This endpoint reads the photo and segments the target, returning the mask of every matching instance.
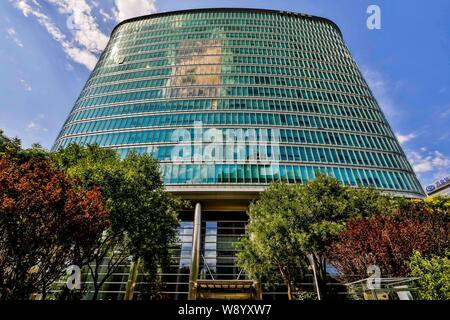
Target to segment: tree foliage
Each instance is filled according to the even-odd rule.
[[[285,284],[288,290],[289,299],[292,299],[296,284],[301,280],[306,269],[304,255],[298,254],[303,251],[296,234],[296,221],[299,215],[297,210],[300,205],[299,192],[299,186],[290,186],[279,183],[271,185],[260,197],[258,201],[250,206],[249,211],[250,222],[246,230],[247,236],[240,239],[236,245],[240,251],[237,255],[237,264],[246,271],[251,278],[258,279],[264,279],[267,283],[272,284],[280,282]]]
[[[21,140],[17,138],[8,138],[0,128],[0,158],[5,157],[12,158],[20,162],[25,162],[32,159],[44,159],[48,157],[48,152],[42,148],[41,144],[34,143],[30,148],[26,149],[22,148]]]
[[[108,217],[98,188],[83,189],[73,180],[68,178],[62,171],[52,168],[48,160],[38,158],[26,161],[15,158],[11,155],[3,155],[0,159],[0,282],[1,286],[0,299],[28,299],[32,293],[41,292],[45,298],[47,287],[64,274],[66,268],[73,260],[79,248],[90,248],[108,224]]]
[[[122,160],[116,152],[96,146],[81,147],[74,145],[55,153],[48,153],[37,144],[28,149],[23,149],[19,139],[10,139],[0,132],[0,157],[2,161],[2,182],[0,190],[2,245],[0,253],[2,287],[1,299],[27,298],[31,292],[43,291],[58,278],[62,276],[67,265],[74,264],[89,269],[94,283],[94,300],[105,281],[121,266],[130,255],[141,260],[150,280],[155,280],[157,270],[169,262],[169,246],[176,239],[177,211],[186,204],[164,192],[157,162],[147,155],[132,154]],[[65,289],[61,297],[65,299],[71,296]],[[106,263],[106,272],[98,267]]]
[[[96,293],[103,283],[130,254],[136,259],[141,258],[151,281],[155,280],[157,270],[168,263],[170,257],[169,252],[169,247],[176,237],[176,230],[178,226],[177,213],[184,203],[164,192],[157,162],[148,155],[131,154],[122,160],[116,152],[93,145],[85,148],[73,144],[67,148],[58,152],[53,158],[57,166],[67,171],[70,176],[81,180],[85,187],[100,186],[106,201],[106,206],[109,212],[112,224],[106,237],[99,240],[97,254],[95,260],[98,264],[105,257],[115,253],[114,259],[110,260],[106,273],[103,277],[99,277],[97,268],[91,268],[91,272],[94,279]]]
[[[417,292],[418,298],[422,300],[450,300],[450,251],[447,251],[440,256],[433,255],[429,258],[425,258],[420,252],[415,251],[409,262],[409,267],[411,271],[410,276],[418,278],[417,283],[419,288]]]
[[[276,183],[269,186],[249,208],[249,214],[250,222],[247,229],[247,235],[237,243],[237,247],[240,251],[237,256],[237,262],[252,278],[264,278],[273,282],[278,280],[287,286],[289,297],[293,297],[292,292],[296,290],[295,284],[304,276],[308,262],[307,255],[311,257],[318,273],[318,279],[322,294],[326,293],[326,257],[325,252],[327,243],[343,230],[346,222],[350,217],[362,217],[369,216],[379,211],[380,207],[389,203],[390,199],[382,197],[379,193],[371,189],[361,190],[355,190],[344,186],[334,178],[318,173],[315,180],[303,185],[290,185],[282,183]]]

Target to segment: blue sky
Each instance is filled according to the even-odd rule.
[[[204,7],[246,7],[288,10],[326,17],[336,22],[340,28],[353,56],[363,72],[421,181],[425,185],[450,173],[450,0],[419,1],[387,0],[322,0],[268,1],[264,0],[230,1],[215,1],[185,0],[181,1],[151,0],[1,0],[0,5],[0,58],[2,62],[0,69],[0,127],[10,136],[19,136],[26,147],[37,141],[47,148],[51,147],[60,129],[106,42],[111,31],[118,21],[134,16],[155,12]],[[381,30],[369,30],[366,25],[367,7],[373,3],[381,8]]]

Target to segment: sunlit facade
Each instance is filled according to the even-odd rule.
[[[93,144],[113,148],[125,155],[132,150],[142,153],[150,153],[161,162],[161,171],[168,191],[202,204],[201,263],[198,276],[206,278],[223,279],[242,277],[234,263],[234,249],[231,245],[244,230],[247,204],[272,181],[302,183],[314,179],[317,171],[325,172],[348,185],[356,187],[371,186],[384,191],[410,197],[421,197],[425,194],[379,106],[345,44],[339,28],[327,19],[281,11],[247,9],[200,9],[155,14],[123,21],[114,29],[110,41],[77,100],[55,143],[54,149],[64,148],[72,143]],[[184,212],[176,263],[168,274],[167,294],[181,298],[187,294],[187,279],[192,259],[193,212]]]

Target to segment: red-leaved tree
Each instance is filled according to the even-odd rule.
[[[63,276],[68,265],[84,259],[85,253],[90,251],[103,230],[109,226],[108,214],[104,207],[100,189],[84,190],[77,185],[76,181],[68,178],[63,171],[54,169],[47,159],[32,159],[21,164],[13,158],[3,157],[0,161],[0,299],[28,299],[32,293],[42,293],[44,299],[50,285]]]
[[[449,247],[448,221],[444,215],[434,213],[424,209],[420,213],[408,214],[398,212],[394,214],[384,215],[383,214],[351,221],[347,223],[346,230],[341,233],[338,240],[331,244],[327,250],[327,255],[330,262],[338,271],[344,280],[350,281],[367,277],[367,266],[376,265],[380,267],[382,277],[396,277],[407,276],[409,272],[408,265],[409,260],[415,249],[426,256],[433,254],[439,254]]]

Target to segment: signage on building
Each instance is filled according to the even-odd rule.
[[[450,175],[437,181],[433,184],[429,185],[426,187],[426,191],[429,193],[435,191],[436,189],[440,189],[448,185],[450,185]]]

